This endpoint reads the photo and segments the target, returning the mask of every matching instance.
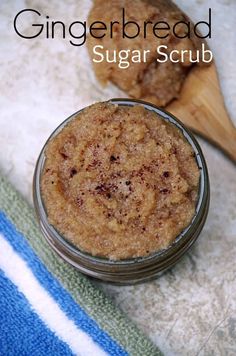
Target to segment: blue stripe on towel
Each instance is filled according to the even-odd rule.
[[[110,355],[120,355],[118,356],[128,355],[126,351],[119,346],[106,332],[99,328],[96,322],[88,316],[84,310],[77,304],[71,296],[60,284],[45,267],[31,248],[23,235],[16,230],[14,225],[8,220],[4,213],[0,211],[0,230],[11,245],[26,262],[37,279],[41,284],[60,306],[60,307],[65,313],[69,319],[73,320],[78,327],[85,332]]]
[[[22,293],[19,292],[17,288],[4,274],[0,269],[0,284],[1,288],[0,297],[0,354],[9,356],[26,355],[42,356],[43,355],[62,356],[73,355],[68,345],[62,341],[46,326],[32,309],[29,303]]]

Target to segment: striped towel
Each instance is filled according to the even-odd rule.
[[[88,278],[81,274],[57,256],[47,244],[38,229],[32,210],[27,204],[2,176],[0,176],[0,355],[8,355],[52,356],[62,355],[90,355],[94,356],[111,355],[161,355],[160,351],[124,316],[99,289],[95,288]]]

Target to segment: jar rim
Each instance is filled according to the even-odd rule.
[[[175,125],[181,131],[185,138],[191,146],[195,154],[195,157],[200,173],[198,197],[194,215],[189,224],[175,239],[169,246],[153,253],[147,256],[118,260],[111,260],[107,258],[92,255],[86,252],[80,250],[70,242],[61,234],[57,230],[53,225],[49,224],[46,211],[41,194],[41,176],[45,161],[45,150],[49,141],[57,135],[68,123],[79,115],[84,109],[84,108],[74,113],[61,123],[52,133],[47,140],[40,153],[36,164],[33,181],[33,200],[37,216],[43,233],[50,245],[63,257],[76,266],[81,262],[86,265],[93,264],[96,271],[100,271],[104,267],[111,268],[115,266],[126,269],[128,267],[130,272],[134,271],[137,267],[146,268],[156,262],[161,263],[170,258],[179,250],[183,250],[185,245],[194,242],[199,234],[195,237],[195,233],[204,216],[203,224],[207,218],[204,215],[204,210],[206,207],[208,212],[209,198],[209,181],[206,163],[201,149],[197,141],[193,135],[184,124],[174,116],[168,112],[155,106],[155,105],[140,100],[132,99],[115,98],[107,101],[109,103],[121,106],[130,106],[141,105],[147,110],[154,112],[162,119]],[[196,238],[191,239],[191,235]]]

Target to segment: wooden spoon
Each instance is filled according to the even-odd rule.
[[[229,117],[225,107],[219,84],[216,68],[214,62],[210,66],[206,67],[195,66],[190,72],[185,81],[179,98],[170,103],[166,108],[169,112],[173,114],[186,124],[190,128],[197,133],[208,139],[219,147],[236,163],[236,129]]]

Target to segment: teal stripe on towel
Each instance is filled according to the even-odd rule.
[[[46,266],[49,271],[54,275],[73,298],[99,326],[106,332],[125,350],[131,355],[138,356],[157,356],[162,355],[161,351],[128,319],[124,313],[114,306],[110,299],[100,290],[95,287],[88,278],[78,272],[71,266],[58,257],[54,251],[50,248],[41,234],[38,228],[33,211],[29,206],[4,178],[0,174],[0,207],[15,226],[27,239],[32,248]]]

